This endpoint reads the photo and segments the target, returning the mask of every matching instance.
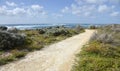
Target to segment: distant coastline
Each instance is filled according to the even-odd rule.
[[[0,26],[5,26],[9,28],[13,28],[12,27],[22,30],[29,29],[36,29],[48,27],[57,26],[63,26],[73,28],[77,25],[81,25],[82,27],[87,28],[92,25],[99,26],[103,26],[108,24],[78,24],[72,23],[74,24],[70,23],[71,24],[68,23],[66,24],[0,24]]]

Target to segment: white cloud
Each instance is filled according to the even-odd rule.
[[[85,12],[84,15],[86,16],[90,16],[91,14],[91,12]]]
[[[86,5],[82,7],[82,10],[85,11],[95,11],[96,10],[96,6],[94,5]]]
[[[82,5],[84,3],[83,0],[75,0],[75,1],[78,5]]]
[[[8,10],[7,12],[9,13],[6,14],[15,16],[18,15],[25,15],[26,13],[25,9],[23,8],[16,8],[12,10]]]
[[[29,14],[33,16],[37,16],[41,14],[42,15],[46,15],[46,12],[42,9],[44,9],[44,7],[39,5],[31,5],[31,7],[28,11]]]
[[[109,0],[109,3],[114,4],[120,4],[120,0]]]
[[[0,6],[0,15],[9,16],[22,16],[26,15],[27,16],[28,15],[33,16],[46,15],[46,11],[45,13],[43,6],[37,5],[33,5],[25,7],[26,6],[22,7],[13,7],[11,8],[10,6],[6,6],[2,5],[4,6]]]
[[[104,14],[105,13],[107,15],[112,12],[116,9],[116,4],[112,3],[113,4],[109,3],[113,1],[117,3],[120,2],[120,0],[75,0],[75,3],[73,3],[69,6],[65,7],[60,11],[63,13],[67,13],[72,14],[78,16],[87,16],[85,17],[90,16],[97,16],[95,15],[99,13],[100,14]]]
[[[98,5],[105,4],[110,4],[111,6],[111,4],[115,5],[119,4],[118,5],[120,4],[120,0],[75,0],[75,3],[79,5],[83,5],[92,4]]]
[[[63,15],[59,13],[53,13],[52,15],[57,18],[63,17]]]
[[[10,6],[14,6],[12,7],[17,6],[17,4],[13,2],[10,2],[6,1],[6,5]]]
[[[71,14],[74,14],[78,16],[82,15],[81,14],[81,11],[79,10],[75,10],[71,12],[73,13]]]
[[[105,4],[103,5],[99,5],[98,10],[99,13],[104,13],[109,12],[107,13],[114,11],[114,9],[117,7],[114,5],[108,6]]]
[[[79,16],[80,16],[81,12],[81,7],[74,4],[72,4],[71,7],[71,13],[76,15]]]
[[[26,14],[26,10],[23,8],[19,8],[9,9],[8,10],[6,6],[2,6],[4,7],[0,7],[0,15],[8,16],[12,16],[25,15]]]
[[[98,0],[86,0],[87,3],[97,3]]]
[[[113,4],[120,4],[120,0],[76,0],[76,2],[80,4],[84,3],[95,4],[106,4],[104,3]]]
[[[109,15],[111,16],[115,16],[114,17],[119,15],[119,12],[113,12]]]
[[[84,0],[88,3],[92,3],[97,4],[105,4],[103,3],[110,1],[108,0]]]
[[[103,3],[110,1],[108,0],[75,0],[77,4],[81,5],[86,4],[105,4]]]
[[[112,4],[111,9],[114,9],[116,7],[113,5]]]
[[[7,7],[5,6],[1,6],[0,9],[0,15],[5,15],[6,13],[6,11]]]
[[[103,13],[101,12],[105,12],[109,10],[109,7],[106,5],[100,5],[98,8],[98,12]]]
[[[11,16],[15,16],[22,15],[26,14],[26,12],[24,8],[19,8],[9,9],[11,10],[7,9],[7,7],[6,6],[2,6],[1,8],[0,6],[0,15]]]
[[[66,13],[69,12],[69,8],[67,6],[61,10],[62,13]]]
[[[39,10],[43,9],[43,6],[37,5],[33,5],[30,7],[34,10]]]
[[[96,5],[80,5],[73,3],[73,5],[72,3],[70,7],[66,7],[62,9],[62,13],[69,13],[70,15],[70,13],[77,16],[87,16],[91,14],[91,12],[93,12],[97,10],[96,7]]]

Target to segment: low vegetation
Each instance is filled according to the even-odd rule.
[[[88,29],[96,29],[98,28],[94,25],[92,25],[88,27],[90,28]]]
[[[4,26],[0,26],[0,30],[7,30],[7,27]]]
[[[0,38],[0,65],[3,65],[8,63],[12,61],[18,60],[19,58],[23,57],[29,52],[42,49],[43,47],[52,43],[54,43],[58,41],[62,40],[68,37],[70,37],[76,34],[78,34],[84,32],[84,29],[81,27],[80,26],[76,28],[67,28],[63,26],[57,26],[53,27],[49,27],[40,29],[28,30],[19,30],[15,28],[9,29],[8,29],[5,27],[0,27],[0,35],[1,33]]]
[[[75,65],[73,67],[72,71],[120,71],[120,25],[114,24],[116,25],[110,25],[102,27],[99,28],[97,32],[97,33],[94,34],[92,38],[91,38],[89,43],[83,47],[82,51],[77,55],[77,57]]]
[[[15,34],[16,33],[11,33],[4,31],[0,31],[0,49],[2,50],[6,50],[11,49],[15,47],[20,46],[25,44],[25,38],[27,38],[23,35]]]

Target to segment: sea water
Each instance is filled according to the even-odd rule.
[[[106,24],[82,24],[70,23],[71,24],[68,23],[66,24],[0,24],[0,26],[5,26],[9,28],[16,28],[21,30],[30,29],[36,29],[48,27],[57,26],[63,26],[73,28],[77,26],[78,25],[83,26],[81,27],[88,28],[90,25],[101,26]]]

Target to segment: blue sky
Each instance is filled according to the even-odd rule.
[[[98,24],[105,23],[120,23],[120,0],[0,0],[0,24],[25,24],[42,23],[94,23]]]

